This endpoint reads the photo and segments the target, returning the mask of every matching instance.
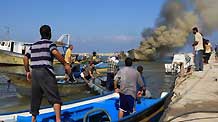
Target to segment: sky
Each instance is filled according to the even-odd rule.
[[[52,30],[52,40],[54,41],[58,39],[62,34],[71,34],[71,42],[74,46],[74,52],[90,52],[94,51],[101,52],[114,52],[127,51],[134,48],[138,47],[141,40],[142,40],[141,33],[144,28],[151,27],[155,27],[155,20],[158,18],[161,7],[166,0],[1,0],[0,3],[0,40],[7,39],[7,38],[18,41],[27,42],[34,42],[40,39],[39,29],[41,25],[47,24],[51,26]]]

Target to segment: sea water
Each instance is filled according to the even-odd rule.
[[[22,66],[1,66],[0,68],[0,72],[4,72],[0,74],[0,90],[1,94],[0,99],[0,113],[10,112],[23,110],[24,109],[29,109],[30,103],[30,97],[28,97],[20,96],[16,91],[12,84],[8,92],[7,90],[7,80],[1,79],[3,77],[7,77],[7,74],[12,73],[24,74],[24,67]],[[151,93],[153,98],[154,97],[160,97],[161,93],[162,92],[169,91],[170,85],[174,82],[175,78],[175,77],[167,75],[165,75],[164,62],[158,61],[155,62],[134,62],[134,65],[135,69],[138,65],[142,65],[144,69],[143,74],[145,78],[147,86],[147,88]],[[65,101],[76,100],[96,95],[94,94],[90,94],[89,92],[85,91],[84,92],[78,95],[74,95],[66,97],[63,97],[62,100]],[[63,66],[59,65],[55,65],[54,68],[57,74],[59,75],[63,75],[64,73]],[[47,99],[43,99],[42,105],[46,105],[48,104]],[[121,68],[124,64],[122,61],[120,65]]]

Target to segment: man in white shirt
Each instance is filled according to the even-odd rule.
[[[203,58],[202,60],[203,56],[203,51],[204,49],[203,44],[203,40],[202,33],[201,35],[198,31],[198,29],[199,28],[195,27],[192,29],[194,36],[194,43],[191,45],[194,47],[195,55],[195,61],[194,59],[195,65],[195,70],[198,71],[203,71]]]

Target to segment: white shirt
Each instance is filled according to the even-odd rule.
[[[203,37],[202,36],[198,31],[195,35],[195,41],[199,43],[195,46],[195,51],[204,50],[203,45]]]

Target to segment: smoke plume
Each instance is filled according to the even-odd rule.
[[[167,0],[165,4],[164,4],[160,13],[160,17],[156,20],[156,27],[154,28],[148,28],[143,31],[142,34],[143,39],[140,44],[139,48],[135,49],[135,53],[139,55],[137,56],[144,60],[149,60],[153,59],[162,53],[171,50],[184,46],[187,40],[187,38],[191,32],[192,28],[195,26],[199,27],[199,29],[204,35],[208,35],[218,29],[218,17],[216,14],[216,10],[218,9],[217,4],[218,6],[218,0]]]

